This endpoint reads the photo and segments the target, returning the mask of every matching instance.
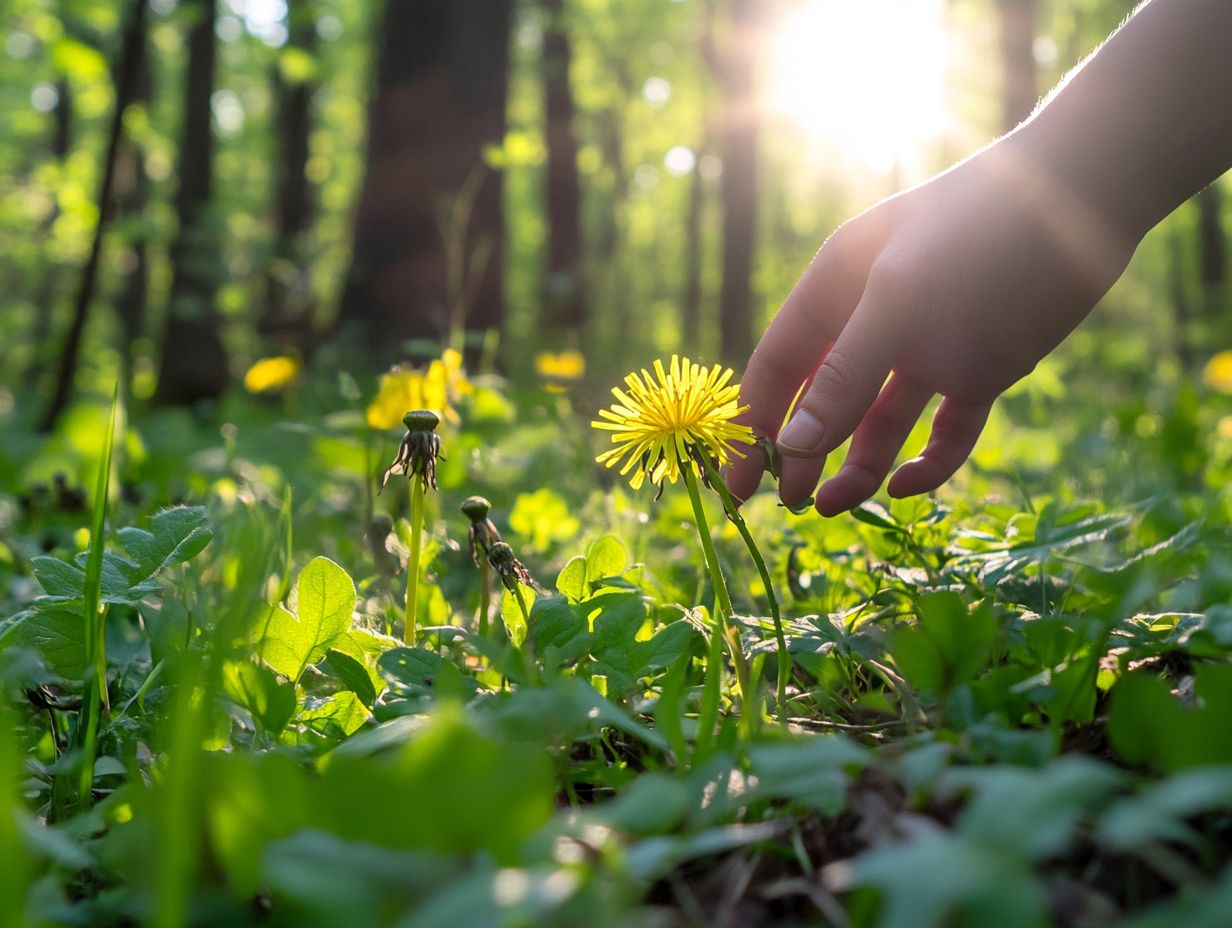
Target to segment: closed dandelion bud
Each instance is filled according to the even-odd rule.
[[[504,586],[511,591],[516,591],[519,583],[533,586],[533,580],[524,565],[516,558],[510,545],[503,542],[495,542],[488,551],[488,561],[490,565],[499,575]]]
[[[501,541],[501,536],[495,526],[487,517],[491,504],[487,499],[479,496],[473,496],[467,498],[461,505],[461,510],[471,521],[468,534],[472,559],[475,565],[479,567],[481,554],[486,556],[493,546]]]
[[[436,460],[441,457],[440,437],[434,432],[440,421],[439,416],[430,410],[422,409],[406,413],[403,420],[407,430],[394,461],[384,472],[381,483],[382,490],[392,474],[399,473],[408,477],[419,475],[423,477],[427,485],[434,490],[438,489],[436,479]]]

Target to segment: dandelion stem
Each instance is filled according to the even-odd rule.
[[[477,627],[479,635],[487,637],[489,630],[489,615],[491,600],[490,566],[485,555],[480,560],[480,596]]]
[[[411,533],[404,620],[404,639],[408,647],[413,647],[415,642],[418,612],[418,593],[424,514],[425,479],[423,474],[417,472],[412,476],[411,523]]]
[[[759,572],[765,591],[768,606],[774,626],[778,655],[776,702],[780,725],[787,725],[787,705],[786,690],[791,668],[791,660],[789,655],[779,607],[771,576],[757,545],[731,494],[709,455],[702,451],[700,455],[710,485],[721,498],[727,517],[734,524],[741,535]]]
[[[684,481],[688,491],[706,563],[712,579],[720,627],[729,647],[742,699],[747,702],[751,697],[748,668],[738,634],[730,621],[734,613],[726,584],[713,543],[707,518],[705,514],[696,477],[691,466],[682,467]]]

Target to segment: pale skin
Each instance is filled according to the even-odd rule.
[[[759,436],[775,438],[781,457],[780,498],[794,507],[814,493],[827,455],[852,437],[843,466],[816,491],[816,509],[827,517],[851,509],[879,490],[913,426],[934,396],[940,396],[926,448],[894,471],[887,492],[897,498],[932,491],[948,480],[970,455],[996,397],[1029,372],[1080,323],[1121,274],[1142,237],[1166,215],[1232,165],[1232,3],[1227,0],[1155,0],[1145,3],[1016,130],[922,185],[884,201],[840,226],[821,248],[757,346],[742,380],[741,402],[751,407],[744,419]],[[757,488],[766,462],[755,450],[726,475],[732,493],[743,500]],[[792,418],[779,432],[784,416],[805,383]]]

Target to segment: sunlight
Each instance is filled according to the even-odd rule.
[[[943,23],[943,0],[806,0],[784,18],[770,47],[767,103],[771,110],[799,128],[817,146],[833,146],[844,156],[884,174],[917,155],[926,142],[941,135],[950,122],[944,86],[949,42]]]

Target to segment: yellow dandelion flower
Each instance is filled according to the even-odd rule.
[[[389,429],[400,425],[407,410],[431,408],[425,401],[424,374],[418,370],[396,367],[381,376],[377,394],[367,408],[366,419],[369,426],[378,429]]]
[[[1226,350],[1218,353],[1211,358],[1206,365],[1203,372],[1204,383],[1210,388],[1218,392],[1227,394],[1232,392],[1232,350]]]
[[[249,368],[244,377],[244,388],[251,393],[271,392],[283,389],[296,380],[301,371],[301,364],[297,359],[285,356],[275,356],[259,359]]]
[[[744,455],[733,443],[754,444],[753,430],[732,420],[749,407],[738,406],[739,386],[730,382],[734,372],[717,364],[708,368],[673,355],[668,369],[658,360],[654,361],[654,375],[645,370],[625,376],[626,389],[611,388],[617,402],[598,413],[601,419],[591,422],[594,428],[613,432],[612,440],[616,447],[601,454],[595,459],[609,467],[621,466],[620,475],[629,477],[632,488],[639,489],[646,478],[661,486],[664,480],[674,483],[682,477],[682,468],[687,466],[700,473],[691,453],[696,449],[707,452],[721,467]]]
[[[453,348],[446,348],[442,354],[440,362],[444,371],[446,386],[452,400],[456,400],[462,396],[470,395],[475,392],[474,385],[467,379],[462,353]]]
[[[564,392],[584,376],[586,369],[585,357],[581,352],[574,350],[566,350],[559,353],[547,351],[537,353],[534,362],[536,372],[544,382],[547,390],[556,393]]]

